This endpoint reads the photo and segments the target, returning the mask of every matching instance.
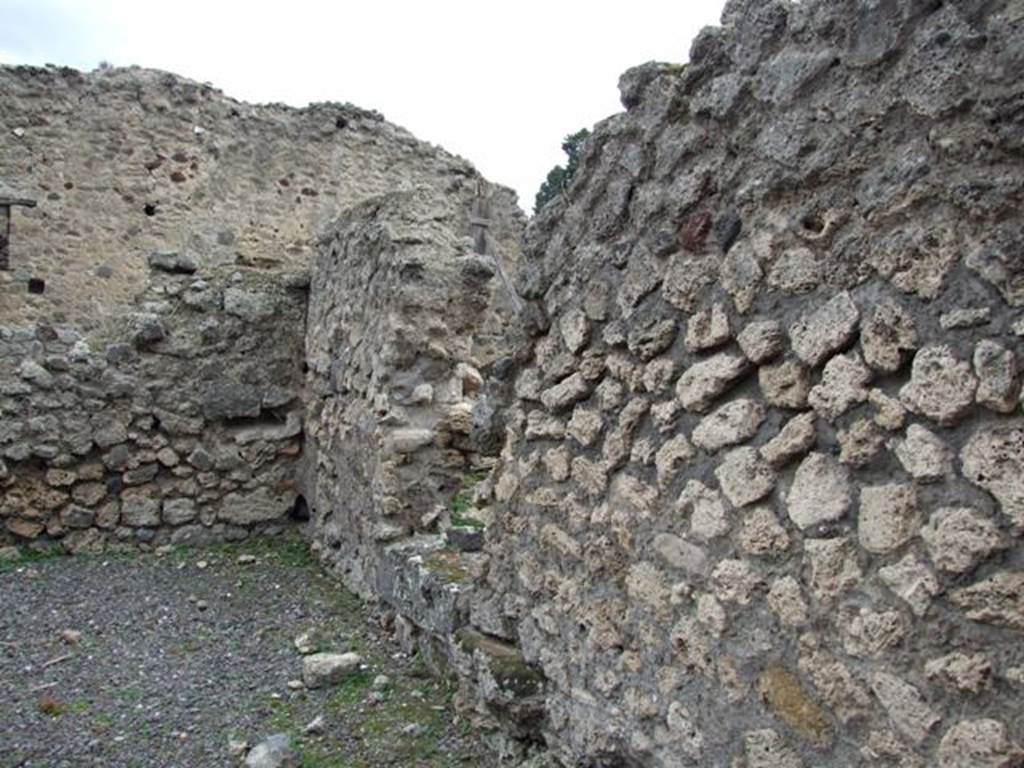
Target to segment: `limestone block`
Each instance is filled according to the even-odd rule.
[[[871,706],[871,700],[868,691],[853,675],[847,666],[842,663],[834,656],[818,646],[817,639],[812,636],[805,635],[801,639],[798,669],[811,683],[824,702],[842,723],[846,724],[865,717]]]
[[[436,434],[433,429],[406,427],[392,430],[385,439],[385,452],[392,454],[410,454],[433,444],[436,438]]]
[[[816,416],[812,413],[804,413],[790,419],[775,437],[761,447],[760,452],[763,458],[774,467],[778,468],[803,455],[813,447],[817,439],[815,425]]]
[[[1024,759],[1024,749],[1011,743],[1008,738],[1006,726],[1000,721],[988,718],[970,720],[966,719],[958,722],[944,734],[937,751],[938,768],[1012,768]]]
[[[527,422],[523,437],[528,441],[549,439],[554,440],[560,440],[565,436],[566,426],[564,421],[536,409],[527,415]]]
[[[223,499],[218,514],[218,520],[235,525],[244,526],[285,518],[293,505],[295,499],[287,494],[273,494],[266,488],[258,488],[252,491],[228,493]]]
[[[967,654],[957,651],[928,661],[925,665],[925,674],[928,679],[937,680],[951,691],[977,694],[991,687],[994,672],[991,660],[983,653]]]
[[[664,443],[655,455],[655,464],[659,489],[664,489],[670,486],[680,471],[697,453],[684,434],[678,434]]]
[[[848,466],[857,467],[863,467],[869,464],[878,454],[882,449],[885,443],[885,436],[881,429],[871,420],[864,418],[856,420],[847,430],[841,430],[836,434],[840,447],[840,462]]]
[[[636,325],[630,329],[626,339],[627,347],[631,353],[642,361],[646,362],[665,352],[672,344],[676,337],[677,328],[675,319],[665,319],[642,325]]]
[[[805,764],[799,755],[774,729],[763,729],[754,731],[749,731],[744,734],[742,747],[744,763],[741,768],[805,768]]]
[[[759,505],[748,512],[744,518],[738,538],[741,549],[747,554],[756,556],[763,555],[777,556],[783,554],[790,548],[790,537],[780,523],[773,507],[766,505]]]
[[[873,388],[868,392],[868,401],[874,409],[873,421],[882,428],[889,431],[898,431],[904,426],[907,410],[900,401],[887,395],[881,389]]]
[[[104,483],[96,482],[77,483],[71,490],[71,497],[79,504],[90,507],[100,503],[107,496],[107,488]]]
[[[578,309],[573,309],[566,312],[559,320],[559,328],[563,342],[570,353],[577,354],[589,341],[589,323],[585,314]]]
[[[123,525],[134,527],[157,527],[160,523],[160,515],[161,503],[159,499],[152,497],[152,490],[141,490],[137,492],[127,492],[122,495],[121,502],[121,521]]]
[[[851,506],[852,494],[848,470],[831,457],[822,453],[812,453],[803,460],[797,469],[786,497],[787,511],[791,520],[802,530],[827,522],[837,521],[844,517]]]
[[[1017,360],[1014,352],[991,340],[982,340],[976,345],[973,358],[974,370],[979,382],[976,397],[978,403],[996,412],[1008,414],[1016,411],[1021,390],[1021,385]]]
[[[877,658],[901,644],[907,635],[901,612],[893,610],[879,612],[862,607],[859,611],[845,614],[838,623],[840,627],[845,652],[851,656],[863,658]]]
[[[907,354],[917,349],[918,337],[914,322],[907,311],[892,301],[882,303],[875,307],[864,326],[861,337],[861,344],[865,360],[870,367],[881,372],[891,373],[901,369]]]
[[[812,368],[818,366],[834,353],[843,349],[853,339],[857,329],[860,317],[859,311],[848,293],[843,291],[821,307],[805,315],[790,327],[789,331],[792,347],[797,356]]]
[[[931,570],[912,553],[908,553],[899,561],[891,565],[880,568],[878,572],[879,578],[890,590],[904,601],[918,617],[926,615],[933,599],[940,591],[938,582]]]
[[[707,555],[702,548],[675,535],[667,533],[659,533],[654,538],[651,545],[653,550],[667,565],[679,569],[692,576],[703,577],[707,575],[710,569]]]
[[[336,684],[340,682],[358,671],[363,661],[362,657],[355,653],[316,653],[303,657],[303,681],[307,687],[313,689]]]
[[[963,474],[971,482],[987,491],[999,502],[1002,513],[1017,526],[1024,526],[1024,429],[1015,422],[1012,426],[981,426],[972,436],[961,451],[960,457]]]
[[[953,458],[952,453],[945,443],[931,431],[919,424],[912,424],[907,428],[905,438],[895,442],[895,453],[904,469],[919,483],[939,482],[953,473]]]
[[[941,716],[929,706],[916,688],[895,676],[886,672],[875,672],[871,682],[872,689],[887,712],[891,721],[897,730],[913,743],[918,744],[924,741],[931,729],[941,720]]]
[[[755,591],[759,589],[763,583],[761,578],[747,561],[736,559],[724,559],[712,570],[711,579],[717,598],[724,602],[732,602],[741,605],[748,605],[754,597]]]
[[[949,346],[924,346],[914,357],[910,382],[900,390],[900,398],[912,411],[929,418],[943,426],[951,426],[966,416],[974,402],[977,383],[969,364],[956,358]]]
[[[967,507],[943,507],[935,511],[921,533],[932,561],[939,569],[955,573],[964,573],[974,568],[994,553],[1008,546],[994,523]]]
[[[730,340],[731,334],[728,315],[725,307],[721,302],[717,302],[710,307],[700,311],[690,317],[684,342],[688,352],[698,352],[720,346]]]
[[[714,401],[734,385],[750,369],[750,363],[741,354],[730,352],[721,352],[707,359],[693,364],[679,378],[676,389],[677,396],[687,410],[701,412],[707,410]]]
[[[198,513],[195,503],[192,499],[186,498],[179,498],[175,499],[168,499],[163,502],[163,509],[162,514],[164,522],[170,525],[179,525],[193,521],[197,517]]]
[[[797,360],[786,360],[779,363],[761,366],[758,371],[758,383],[765,400],[772,406],[790,409],[802,409],[807,406],[811,385],[811,371]]]
[[[558,384],[545,390],[541,395],[541,401],[548,410],[553,411],[563,410],[588,396],[591,391],[591,384],[578,372],[569,376]]]
[[[772,320],[764,320],[750,323],[737,335],[737,342],[745,356],[755,364],[760,365],[769,361],[780,354],[784,349],[786,338],[784,330],[779,322]]]
[[[722,448],[744,442],[755,435],[766,416],[764,408],[760,403],[747,399],[737,399],[722,406],[700,421],[692,435],[693,444],[707,452],[712,453]]]
[[[757,449],[752,447],[740,447],[729,452],[714,472],[724,494],[731,504],[736,507],[743,507],[758,501],[772,492],[777,482],[777,475],[770,465],[760,457]]]
[[[954,590],[950,596],[951,601],[961,609],[969,619],[984,623],[1024,630],[1024,571],[1002,571],[990,577],[967,587]]]
[[[677,500],[677,509],[690,515],[690,536],[699,541],[706,541],[726,534],[730,528],[730,522],[720,493],[696,480],[689,480]]]
[[[829,603],[848,589],[860,583],[862,576],[862,572],[857,562],[853,548],[845,536],[826,539],[805,539],[804,544],[805,559],[810,567],[810,585],[814,595],[819,602]]]
[[[864,364],[856,352],[835,356],[825,365],[821,382],[810,390],[807,401],[822,418],[833,421],[853,407],[867,400],[868,394],[867,386],[871,379],[871,372]]]
[[[792,575],[786,575],[775,580],[771,585],[767,597],[767,603],[783,627],[801,627],[807,623],[808,615],[808,608],[799,583]]]
[[[887,485],[863,487],[861,491],[858,519],[858,538],[862,547],[870,552],[881,554],[895,551],[918,534],[920,523],[918,511],[916,488],[910,484],[885,484]]]

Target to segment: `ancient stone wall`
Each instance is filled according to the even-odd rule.
[[[649,64],[626,73],[619,85],[627,111],[598,124],[569,192],[531,224],[521,292],[531,303],[523,322],[534,334],[528,363],[518,368],[507,443],[495,481],[496,513],[484,546],[490,559],[470,612],[478,630],[517,643],[547,676],[547,740],[569,765],[610,766],[1011,766],[1024,761],[1024,435],[1019,367],[1024,320],[1024,6],[1019,2],[854,2],[742,0],[727,3],[722,26],[699,35],[686,67]]]
[[[69,551],[101,551],[108,547],[195,544],[244,538],[251,531],[276,530],[302,511],[295,488],[296,466],[302,450],[303,334],[308,274],[270,275],[253,269],[201,270],[182,254],[163,252],[151,256],[152,277],[134,310],[111,324],[109,337],[85,337],[71,327],[42,324],[0,325],[0,542],[58,541]]]
[[[309,368],[303,489],[310,508],[313,539],[323,558],[357,593],[381,603],[405,648],[419,651],[436,672],[459,674],[466,705],[493,722],[498,715],[514,737],[526,740],[539,736],[532,724],[540,711],[540,673],[526,665],[515,648],[481,635],[468,625],[474,587],[487,561],[479,552],[488,510],[473,507],[473,488],[493,465],[505,433],[499,402],[510,354],[525,341],[513,323],[518,302],[501,270],[500,244],[492,243],[481,255],[460,213],[474,202],[471,196],[439,198],[427,189],[382,196],[350,209],[323,235],[313,270],[305,351]],[[492,214],[502,204],[491,200]]]
[[[276,105],[249,105],[227,97],[215,88],[163,72],[133,68],[79,72],[65,68],[0,67],[0,182],[39,202],[37,208],[14,210],[10,271],[0,271],[0,322],[48,322],[92,330],[104,319],[130,311],[135,296],[146,286],[146,255],[155,250],[186,252],[201,265],[239,264],[272,269],[308,266],[318,231],[344,209],[370,196],[424,185],[443,195],[481,180],[469,163],[421,141],[373,112],[342,104],[321,104],[299,109]],[[29,292],[29,279],[43,280],[43,293]],[[512,258],[518,247],[503,249]],[[504,212],[520,218],[513,207]]]

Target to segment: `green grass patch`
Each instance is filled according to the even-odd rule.
[[[54,547],[40,550],[24,546],[18,546],[18,557],[0,560],[0,573],[11,572],[26,566],[45,562],[65,556],[63,550],[58,547]]]
[[[336,710],[341,710],[358,703],[364,699],[372,681],[371,671],[361,670],[351,675],[338,684],[328,701],[328,706]]]

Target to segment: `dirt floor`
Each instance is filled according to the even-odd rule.
[[[407,658],[391,643],[363,604],[318,568],[299,539],[277,539],[206,550],[176,550],[159,555],[45,557],[24,553],[17,559],[0,562],[0,767],[49,768],[69,766],[202,768],[241,765],[241,741],[253,746],[274,732],[289,734],[305,768],[380,766],[478,766],[491,762],[470,725],[453,711],[451,684],[429,677],[418,660]],[[334,687],[308,690],[302,686],[302,657],[294,640],[306,632],[316,650],[359,653],[365,661],[360,670]]]

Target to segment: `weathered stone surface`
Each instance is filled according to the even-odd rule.
[[[1001,426],[986,426],[978,429],[961,451],[960,458],[964,476],[973,483],[987,491],[999,502],[1001,510],[1015,525],[1024,526],[1024,428],[1016,425]]]
[[[876,672],[871,681],[872,689],[887,712],[891,721],[898,731],[913,743],[919,744],[926,738],[930,730],[941,720],[941,716],[928,705],[916,688],[895,676],[885,672]]]
[[[895,442],[895,453],[904,469],[917,481],[921,483],[937,482],[953,474],[952,453],[944,442],[930,430],[918,424],[912,424],[907,428],[905,438]]]
[[[959,308],[940,315],[940,325],[945,330],[967,329],[988,324],[991,318],[991,307],[977,307],[975,308]]]
[[[318,688],[337,684],[358,671],[363,662],[362,657],[355,653],[320,653],[310,654],[303,657],[303,682],[309,688]]]
[[[843,617],[841,633],[843,638],[843,648],[849,656],[864,658],[877,658],[901,644],[906,636],[902,615],[899,611],[874,611],[865,607],[856,612],[850,612]]]
[[[758,687],[768,707],[772,711],[804,738],[819,748],[827,745],[832,739],[832,728],[827,714],[816,701],[807,694],[796,676],[782,667],[773,666],[764,671],[758,679]]]
[[[162,516],[165,523],[172,525],[179,525],[193,521],[198,515],[194,500],[186,498],[166,499],[163,503]]]
[[[768,729],[749,731],[744,735],[743,744],[743,768],[805,768],[805,764],[799,755],[776,731]]]
[[[853,501],[848,470],[829,456],[821,453],[812,453],[801,462],[786,495],[787,512],[791,520],[802,530],[824,523],[840,520],[846,515]]]
[[[939,585],[935,576],[914,554],[908,553],[898,563],[878,569],[879,577],[884,584],[905,602],[917,616],[925,616],[934,597],[940,593]]]
[[[830,603],[841,594],[861,581],[863,575],[855,556],[853,548],[844,536],[826,539],[805,539],[804,544],[805,559],[809,562],[811,576],[810,583],[814,596],[821,602]]]
[[[662,444],[655,456],[655,463],[659,488],[667,488],[675,479],[682,467],[696,455],[696,451],[684,435],[679,434]]]
[[[291,737],[284,733],[270,736],[252,748],[245,757],[244,768],[298,768],[302,762],[301,755],[293,748]]]
[[[825,365],[821,382],[810,390],[807,401],[822,418],[833,421],[853,407],[867,400],[868,394],[867,386],[871,379],[871,373],[855,352],[834,357]]]
[[[765,497],[772,492],[777,482],[777,475],[770,465],[760,456],[756,448],[742,447],[733,450],[726,454],[721,463],[715,471],[715,475],[725,496],[734,507],[746,506]]]
[[[950,690],[978,694],[990,687],[993,677],[993,668],[991,660],[982,653],[966,654],[958,651],[928,661],[925,665],[926,678],[938,680]]]
[[[690,536],[699,541],[706,541],[726,534],[730,528],[730,522],[720,492],[709,488],[699,481],[691,480],[685,486],[677,501],[677,506],[683,514],[689,512],[690,522]]]
[[[651,545],[653,549],[667,565],[679,569],[692,576],[706,576],[710,570],[707,556],[703,549],[673,534],[661,533],[654,537]]]
[[[730,352],[722,352],[694,364],[684,371],[677,383],[676,390],[677,396],[687,410],[701,412],[707,410],[715,400],[733,386],[749,370],[750,364],[742,355]]]
[[[874,308],[864,326],[861,338],[864,359],[871,368],[888,373],[895,372],[902,367],[907,354],[917,349],[918,337],[914,323],[908,312],[901,306],[893,302],[885,302]]]
[[[805,413],[791,418],[774,438],[761,447],[760,452],[763,458],[774,467],[778,468],[808,452],[814,445],[817,438],[815,426],[815,415],[811,413]]]
[[[797,360],[786,360],[779,363],[761,366],[758,371],[758,380],[761,391],[767,403],[773,406],[792,409],[802,409],[806,407],[811,389],[811,375],[809,370]]]
[[[760,403],[746,399],[737,399],[723,405],[701,420],[692,434],[692,441],[698,447],[710,453],[725,447],[747,441],[756,434],[766,415],[764,408]]]
[[[950,595],[951,601],[961,609],[968,618],[978,622],[1010,627],[1017,629],[1024,629],[1024,571],[1003,571],[970,586],[955,590]]]
[[[742,550],[749,555],[759,556],[764,555],[780,555],[786,552],[790,545],[790,538],[786,531],[781,525],[775,512],[771,506],[764,505],[753,508],[744,518],[738,538]]]
[[[996,412],[1006,414],[1013,413],[1018,406],[1021,387],[1017,360],[1014,352],[991,340],[982,340],[976,345],[973,358],[974,370],[979,382],[976,397],[978,403]]]
[[[985,718],[972,720],[961,720],[949,729],[942,738],[937,751],[938,764],[939,768],[1010,768],[1024,760],[1024,750],[1009,741],[1006,726],[998,720]]]
[[[286,495],[275,495],[263,487],[249,493],[235,492],[225,495],[218,513],[218,519],[231,524],[244,526],[285,518],[292,507],[294,499]]]
[[[149,492],[143,490],[136,493],[126,493],[122,495],[121,512],[121,522],[125,525],[135,527],[157,527],[160,523],[161,501],[157,498],[152,498]]]
[[[882,449],[885,443],[885,435],[873,421],[861,418],[854,422],[849,429],[838,431],[837,437],[840,447],[840,462],[846,465],[854,467],[863,467],[871,463]]]
[[[769,606],[782,625],[786,627],[799,627],[806,624],[808,616],[808,607],[801,590],[799,582],[793,576],[784,576],[774,581],[769,589],[767,600]]]
[[[1006,547],[1007,543],[992,522],[969,508],[959,507],[944,507],[935,511],[921,533],[932,561],[939,569],[956,573],[969,571],[996,551]]]
[[[779,322],[772,320],[763,320],[750,323],[744,327],[737,337],[737,342],[745,356],[753,363],[760,365],[779,355],[784,349],[786,337],[783,328]]]
[[[847,346],[855,335],[860,317],[859,311],[848,293],[842,292],[817,309],[803,316],[788,329],[793,350],[799,358],[811,367],[816,367],[822,363],[831,355]]]
[[[801,639],[798,669],[812,684],[824,702],[843,724],[862,719],[868,712],[871,702],[868,691],[854,676],[847,667],[831,654],[820,648],[818,638],[812,635],[804,635]]]
[[[720,346],[730,340],[731,334],[728,315],[725,306],[720,303],[716,303],[711,306],[691,316],[687,325],[687,331],[684,342],[687,349],[692,352],[704,351]]]
[[[969,364],[958,359],[948,346],[928,346],[918,351],[913,360],[911,381],[900,390],[901,399],[914,412],[927,417],[943,426],[953,425],[967,415],[974,401],[977,383]]]
[[[859,542],[864,549],[874,553],[888,553],[896,550],[917,535],[920,525],[916,488],[909,484],[889,484],[864,487],[861,491],[857,526]]]
[[[574,373],[558,384],[544,391],[541,395],[541,400],[545,407],[552,411],[560,411],[574,404],[589,395],[592,388],[590,383],[579,373]]]

